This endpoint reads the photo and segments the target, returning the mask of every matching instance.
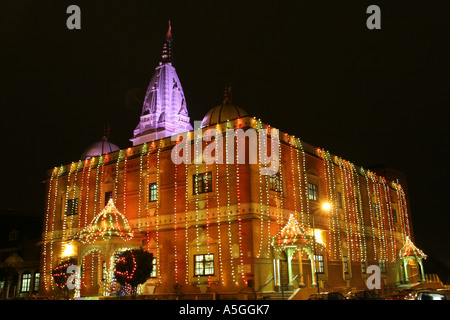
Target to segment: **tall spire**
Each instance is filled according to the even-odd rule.
[[[172,43],[173,39],[172,37],[171,26],[171,22],[169,19],[169,25],[167,33],[165,42],[163,46],[162,57],[162,63],[168,63],[168,62],[172,63],[173,62]]]
[[[156,140],[176,134],[192,130],[188,114],[186,101],[182,87],[174,66],[172,64],[173,59],[172,50],[172,41],[171,22],[170,20],[162,54],[162,58],[151,79],[145,96],[139,123],[134,131],[133,136],[130,140],[136,145]]]

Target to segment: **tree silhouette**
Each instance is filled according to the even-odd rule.
[[[145,282],[149,278],[152,271],[153,254],[146,251],[142,249],[134,249],[132,250],[127,250],[118,255],[114,272],[115,277],[117,281],[120,285],[124,287],[129,286],[132,288],[132,293],[136,294],[137,286]]]

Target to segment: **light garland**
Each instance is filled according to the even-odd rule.
[[[236,284],[236,279],[234,262],[232,248],[232,243],[231,220],[231,215],[230,206],[231,202],[230,193],[230,184],[229,161],[228,152],[226,152],[226,161],[225,165],[226,173],[227,200],[226,211],[228,222],[228,241],[230,261],[230,267],[233,284]],[[226,150],[229,151],[229,131],[228,129],[229,125],[229,121],[227,121],[226,126]]]
[[[119,178],[119,165],[123,151],[124,150],[120,150],[117,156],[117,159],[115,167],[115,175],[114,194],[114,203],[117,203],[118,192]]]
[[[174,203],[174,210],[173,208],[174,216],[174,267],[175,279],[175,283],[178,284],[178,270],[179,266],[178,257],[178,226],[177,199],[178,197],[177,192],[178,184],[177,186],[178,172],[178,165],[174,163],[174,195],[173,199]],[[179,140],[174,143],[179,144]]]
[[[157,272],[157,278],[161,280],[161,270],[160,266],[161,260],[159,248],[160,248],[159,243],[159,225],[160,221],[159,211],[161,191],[160,172],[160,158],[161,140],[160,140],[157,147],[157,156],[156,177],[157,189],[158,193],[156,203],[155,218],[156,216],[156,246],[157,250],[156,250]]]
[[[265,232],[264,231],[264,218],[266,210],[264,207],[263,202],[263,189],[262,191],[263,183],[262,179],[263,175],[261,173],[263,167],[261,161],[261,156],[259,156],[258,159],[258,166],[259,188],[259,202],[260,224],[260,233],[259,238],[260,238],[258,250],[257,254],[257,258],[261,258]],[[262,149],[262,143],[263,139],[259,138],[258,139],[258,155],[262,154],[263,147]],[[257,128],[259,131],[262,127],[261,121],[257,121]],[[267,182],[267,174],[265,177]]]
[[[188,165],[190,153],[186,149],[184,153],[185,159],[185,201],[185,283],[189,286],[189,267],[190,263],[189,250],[189,234],[188,232],[189,226],[188,222],[189,220],[189,170]],[[187,147],[191,148],[191,144],[187,144]],[[186,136],[186,139],[188,139],[189,132]]]
[[[220,186],[219,179],[219,152],[215,152],[215,158],[216,180],[215,178],[216,186],[216,191],[217,213],[217,227],[218,239],[219,271],[220,276],[221,274],[220,280],[221,278],[222,285],[225,285],[225,278],[222,271],[223,269],[222,247],[221,228],[220,202],[220,198],[219,187]],[[218,139],[215,139],[215,144],[216,150],[223,149],[223,145],[219,147],[219,143]],[[218,123],[215,128],[220,131],[220,126]],[[220,143],[223,143],[222,139]]]
[[[238,233],[239,255],[239,259],[241,274],[242,281],[246,282],[245,281],[244,264],[243,260],[242,239],[242,230],[241,201],[241,197],[240,174],[240,166],[241,166],[239,158],[239,152],[236,152],[236,165],[235,163],[236,171],[236,180],[237,202],[237,209],[238,229]],[[234,143],[234,138],[233,140],[233,145]]]
[[[45,290],[49,289],[48,285],[47,268],[47,254],[48,256],[47,248],[49,240],[49,228],[49,224],[54,224],[50,216],[51,214],[52,192],[53,186],[53,182],[55,179],[55,187],[57,183],[57,178],[61,171],[61,167],[58,169],[56,166],[52,171],[51,176],[49,182],[49,186],[47,196],[47,205],[46,210],[45,225],[44,229],[45,231],[44,235],[43,254],[43,262],[44,284]]]

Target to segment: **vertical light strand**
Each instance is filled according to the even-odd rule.
[[[126,193],[127,185],[127,167],[128,157],[131,150],[131,146],[130,148],[128,148],[125,154],[124,159],[123,178],[123,210],[122,212],[125,217],[127,212],[126,203],[126,197],[127,191]]]
[[[146,194],[143,191],[143,167],[144,153],[146,153],[147,149],[147,143],[146,143],[141,146],[141,151],[139,161],[139,180],[138,207],[138,226],[139,226],[138,230],[140,231],[142,223],[141,219],[142,209],[142,205],[143,201],[142,196]]]
[[[238,233],[239,255],[239,259],[241,275],[242,281],[245,281],[244,264],[243,260],[242,239],[242,222],[241,209],[242,211],[241,204],[241,197],[240,174],[240,166],[239,152],[236,152],[236,165],[235,163],[236,171],[236,182],[237,204],[237,209],[238,229]],[[234,140],[236,139],[233,139],[233,144],[235,143]]]
[[[300,139],[298,139],[302,154],[302,166],[304,186],[305,196],[306,201],[305,202],[306,204],[305,209],[306,207],[305,214],[306,220],[303,222],[307,227],[309,230],[311,227],[311,219],[310,212],[309,207],[310,209],[308,190],[308,182],[306,166],[306,154]]]
[[[56,179],[55,187],[54,200],[52,213],[50,241],[50,247],[49,268],[49,272],[51,288],[54,289],[55,283],[54,285],[53,277],[51,276],[53,260],[53,247],[55,228],[56,220],[55,215],[56,217],[56,210],[58,198],[58,191],[59,179],[63,173],[64,167],[65,166],[61,166],[58,175]]]
[[[72,162],[68,170],[66,182],[66,189],[65,196],[63,196],[63,201],[62,205],[64,206],[62,221],[62,238],[65,239],[66,237],[67,222],[68,218],[67,217],[68,209],[68,204],[70,197],[70,190],[71,182],[72,172],[74,169],[75,164],[76,163]]]
[[[178,212],[177,207],[178,191],[177,192],[178,185],[178,164],[174,164],[174,195],[173,199],[174,205],[173,209],[174,217],[174,265],[175,283],[178,284],[178,246]],[[177,144],[178,142],[179,141],[175,142]]]
[[[344,215],[346,227],[347,239],[348,255],[351,261],[355,260],[354,259],[354,236],[353,232],[351,214],[352,216],[352,212],[351,203],[352,205],[351,196],[351,187],[347,178],[347,169],[346,162],[343,158],[341,168],[340,173],[341,171],[341,181],[344,187],[343,193],[344,211]]]
[[[390,241],[389,248],[391,249],[390,254],[390,260],[391,262],[395,262],[396,258],[396,245],[395,236],[394,232],[395,232],[393,219],[392,216],[392,209],[390,199],[389,191],[389,187],[385,179],[383,177],[383,185],[382,183],[383,188],[386,207],[386,212],[389,229],[389,239],[390,237],[389,243]]]
[[[365,172],[363,170],[366,182],[366,189],[368,197],[369,216],[370,218],[372,239],[374,252],[374,260],[378,259],[376,239],[375,228],[373,219],[372,206],[372,199],[370,189],[370,184],[368,176],[369,171]]]
[[[49,184],[47,195],[47,202],[44,230],[43,257],[43,267],[44,281],[44,285],[46,292],[49,288],[48,286],[47,269],[47,254],[48,256],[47,248],[49,241],[49,225],[54,223],[53,222],[50,216],[51,214],[52,192],[53,190],[53,182],[59,171],[56,166],[52,171],[49,181],[48,186]],[[56,185],[56,180],[55,183]]]
[[[330,224],[331,228],[330,233],[328,239],[329,243],[333,248],[333,255],[334,259],[341,259],[341,240],[340,236],[339,215],[339,204],[337,198],[337,190],[335,176],[335,171],[333,163],[331,157],[329,153],[323,150],[323,154],[325,169],[325,179],[327,183],[329,200],[328,200],[331,204],[331,209]],[[341,170],[340,166],[338,170]]]
[[[225,151],[226,157],[226,164],[225,162],[226,175],[227,203],[226,207],[226,211],[228,223],[228,242],[230,262],[230,268],[233,284],[237,283],[236,282],[234,262],[232,248],[232,240],[231,223],[232,225],[231,218],[231,213],[230,206],[231,202],[230,193],[230,186],[229,159],[228,155],[229,145],[229,133],[228,126],[229,128],[229,123],[227,120],[226,125],[226,153]]]
[[[118,191],[119,179],[120,172],[119,171],[119,165],[121,158],[123,150],[120,150],[118,154],[116,163],[115,168],[115,175],[114,194],[114,203],[117,204]]]
[[[86,191],[85,208],[84,219],[85,223],[82,225],[81,223],[79,230],[87,226],[87,222],[89,211],[90,191],[91,175],[93,164],[96,158],[91,158],[89,161],[89,166],[87,176]],[[79,220],[81,221],[81,217]]]
[[[375,182],[375,190],[379,211],[379,218],[380,224],[379,228],[381,229],[382,245],[383,252],[382,254],[382,258],[386,260],[388,260],[388,253],[387,249],[388,245],[387,243],[386,226],[386,220],[385,222],[386,214],[382,201],[380,186],[380,177],[377,177],[376,181]]]
[[[79,197],[76,203],[77,209],[76,207],[77,212],[69,217],[70,221],[69,228],[68,236],[70,239],[72,232],[73,222],[76,216],[79,215],[81,206],[81,202],[82,194],[81,187],[80,185]],[[83,167],[83,172],[84,170],[84,162],[80,160],[77,164],[74,175],[73,190],[73,192],[72,199],[76,199],[77,187],[78,189],[77,183],[79,172],[81,167]]]
[[[358,217],[361,222],[360,227],[361,225],[360,231],[362,243],[362,248],[361,261],[367,262],[367,251],[366,234],[364,216],[362,202],[362,197],[360,185],[359,176],[357,172],[356,173],[356,169],[354,166],[354,173],[356,181],[357,191],[357,197],[355,200],[355,204],[357,209]]]
[[[149,204],[149,198],[150,192],[149,188],[150,182],[150,175],[151,165],[150,156],[152,148],[154,144],[153,142],[149,148],[148,148],[147,153],[147,157],[146,161],[147,163],[147,179],[145,189],[146,187],[147,193],[148,193],[144,203],[147,205],[145,205],[146,211],[146,220],[145,224],[146,224],[147,245],[147,251],[150,252],[150,240],[151,236],[150,233],[150,219],[151,221],[150,215],[150,211],[148,206]],[[156,259],[155,256],[154,259]]]
[[[264,218],[266,210],[263,204],[263,189],[262,191],[263,183],[263,176],[261,173],[263,168],[261,160],[261,155],[263,151],[262,146],[262,140],[260,136],[258,138],[258,167],[259,189],[259,203],[260,223],[260,227],[259,225],[260,231],[259,238],[260,238],[257,255],[257,258],[261,258],[264,239],[266,232],[264,232]],[[260,121],[257,121],[257,129],[260,130],[262,126]]]
[[[185,166],[185,283],[189,286],[189,268],[190,264],[189,249],[189,169],[188,165],[191,159],[189,159],[190,153],[185,150],[185,162],[184,160]],[[186,147],[191,149],[191,144],[187,144]],[[188,139],[188,137],[185,138]]]
[[[225,285],[225,278],[223,275],[223,260],[222,253],[223,255],[222,249],[223,251],[222,244],[221,226],[220,203],[220,194],[219,189],[220,183],[219,179],[220,175],[219,167],[219,152],[215,152],[215,166],[216,176],[215,180],[217,212],[216,211],[217,217],[217,228],[218,238],[219,272],[222,285]],[[215,138],[215,146],[216,150],[223,150],[223,141],[224,140],[220,139],[221,146],[219,146],[219,139]],[[217,130],[220,131],[220,125],[219,124],[215,125]]]
[[[156,220],[156,247],[159,249],[156,251],[157,255],[157,260],[156,260],[158,265],[157,270],[157,278],[161,280],[161,262],[159,239],[159,225],[160,221],[159,208],[161,201],[161,190],[160,169],[160,155],[161,145],[161,141],[160,139],[157,148],[157,160],[156,173],[157,193],[158,191],[157,197],[155,214]]]

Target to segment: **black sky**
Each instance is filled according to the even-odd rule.
[[[132,146],[128,140],[138,122],[145,91],[154,69],[159,60],[168,20],[172,20],[175,65],[186,96],[191,120],[200,120],[208,110],[222,102],[225,84],[233,82],[233,101],[254,116],[302,139],[362,166],[381,164],[399,169],[407,174],[416,244],[428,254],[439,255],[450,265],[449,211],[449,130],[450,82],[449,78],[450,20],[443,1],[315,1],[163,1],[0,1],[1,80],[1,100],[2,160],[3,178],[0,208],[43,214],[45,196],[42,182],[48,169],[78,160],[84,148],[102,137],[105,124],[110,123],[112,141],[122,148]],[[366,8],[371,4],[379,4],[382,14],[382,30],[366,29]],[[82,30],[66,29],[66,9],[72,3],[81,7]]]

